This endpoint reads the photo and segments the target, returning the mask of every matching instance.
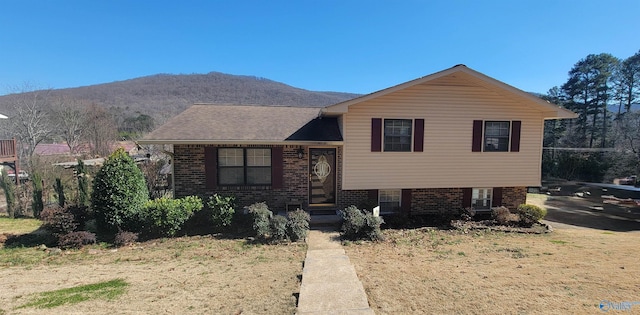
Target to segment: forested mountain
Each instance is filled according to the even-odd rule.
[[[90,102],[111,110],[115,114],[122,114],[126,116],[137,112],[151,116],[157,121],[162,121],[182,111],[194,103],[222,103],[268,105],[308,106],[312,107],[328,105],[356,97],[357,94],[333,92],[320,92],[301,89],[267,79],[257,77],[233,75],[216,72],[205,74],[184,74],[178,75],[160,74],[109,83],[73,88],[49,90],[50,97],[57,98],[61,97]],[[12,114],[6,106],[9,96],[0,96],[0,109],[8,115]]]
[[[115,140],[138,138],[195,103],[222,103],[254,105],[276,105],[319,107],[336,103],[360,96],[356,94],[333,92],[321,92],[305,90],[263,78],[233,75],[213,72],[206,74],[175,75],[160,74],[110,83],[65,89],[43,90],[27,86],[13,94],[0,96],[0,112],[12,118],[0,121],[0,138],[17,138],[20,145],[20,157],[27,166],[38,143],[57,142],[67,143],[71,152],[75,152],[84,144],[88,143],[94,155],[108,155],[110,148],[109,143]]]

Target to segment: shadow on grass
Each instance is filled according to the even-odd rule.
[[[35,247],[41,245],[51,246],[55,246],[56,240],[54,236],[43,228],[39,228],[32,232],[24,234],[16,235],[9,235],[4,243],[4,248],[16,248]]]

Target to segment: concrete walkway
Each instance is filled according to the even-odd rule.
[[[303,270],[297,314],[374,314],[370,307],[362,284],[358,278],[354,268],[341,245],[338,232],[326,228],[326,230],[311,230],[307,238],[308,248]]]

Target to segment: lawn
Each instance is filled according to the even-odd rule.
[[[0,276],[3,288],[0,292],[0,314],[48,314],[52,313],[69,314],[115,314],[128,313],[151,314],[159,313],[176,314],[291,314],[295,312],[296,301],[306,248],[305,244],[277,245],[256,245],[241,239],[227,239],[210,236],[194,236],[171,239],[162,239],[140,243],[134,246],[115,249],[104,245],[96,245],[76,251],[66,251],[56,254],[33,248],[0,248]],[[98,283],[108,282],[120,278],[126,285],[125,292],[114,299],[94,299],[74,304],[57,306],[52,309],[22,306],[32,303],[42,296]],[[12,223],[0,220],[1,228]],[[7,228],[0,233],[11,232]]]
[[[600,301],[625,302],[640,301],[640,280],[637,276],[640,272],[637,252],[640,241],[640,232],[612,232],[590,229],[566,229],[547,234],[514,234],[480,231],[464,233],[456,231],[443,231],[423,228],[410,230],[385,230],[386,241],[382,243],[349,244],[345,248],[366,290],[371,307],[378,314],[403,314],[427,312],[437,314],[513,314],[566,313],[581,314],[602,312],[599,308]],[[640,305],[636,305],[634,311],[640,313]]]
[[[0,216],[0,233],[17,234],[29,233],[37,229],[41,224],[40,220],[28,218],[12,219],[5,216]]]

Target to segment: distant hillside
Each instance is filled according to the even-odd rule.
[[[336,103],[359,96],[358,94],[331,92],[318,92],[301,89],[263,78],[225,74],[216,72],[205,74],[195,74],[183,75],[159,74],[122,81],[81,87],[52,90],[52,96],[63,96],[95,102],[107,108],[119,108],[118,112],[132,113],[139,112],[152,116],[158,121],[162,121],[182,111],[194,103],[219,103],[265,105],[278,105],[319,107]],[[6,110],[6,104],[2,103],[8,96],[0,96],[0,109],[5,110],[4,114],[11,115]]]

